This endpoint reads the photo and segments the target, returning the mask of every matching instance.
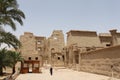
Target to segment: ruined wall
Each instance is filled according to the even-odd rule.
[[[90,72],[102,74],[106,75],[111,76],[112,68],[111,70],[111,65],[113,65],[113,69],[114,75],[115,77],[119,77],[120,79],[120,46],[113,46],[115,47],[111,47],[107,48],[94,51],[83,53],[81,53],[80,69],[80,70]]]
[[[64,35],[62,31],[63,30],[55,30],[51,33],[53,34],[48,38],[47,43],[47,48],[49,49],[48,53],[49,51],[50,53],[51,49],[54,49],[56,53],[57,52],[62,52],[60,51],[64,48],[65,44],[64,39]]]
[[[110,33],[100,33],[99,35],[100,41],[103,46],[103,47],[107,47],[111,46],[112,38],[112,37]]]
[[[57,58],[56,57],[56,56],[60,58],[61,60],[61,57],[59,55],[63,56],[62,55],[62,51],[65,45],[64,39],[64,35],[62,31],[63,30],[54,30],[51,35],[47,40],[47,47],[46,45],[47,51],[45,52],[47,52],[49,60],[47,61],[50,63],[54,63]]]

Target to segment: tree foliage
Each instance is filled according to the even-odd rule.
[[[2,43],[4,43],[8,45],[9,47],[11,46],[16,49],[18,49],[21,45],[20,41],[16,38],[16,36],[9,32],[7,32],[3,29],[5,25],[11,26],[10,27],[14,30],[16,30],[16,22],[17,22],[21,25],[23,25],[23,19],[25,19],[25,15],[24,14],[18,7],[19,7],[17,1],[18,0],[0,0],[0,47]],[[8,66],[14,68],[16,63],[18,63],[16,62],[22,60],[22,58],[20,54],[21,53],[17,53],[15,52],[9,51],[4,48],[5,49],[0,49],[0,75],[4,74],[3,73],[3,68],[7,68],[5,67]]]
[[[22,25],[23,25],[23,23],[22,19],[26,18],[25,17],[24,13],[18,8],[18,5],[16,0],[0,0],[0,25],[8,25],[14,30],[16,30],[16,26],[15,21],[16,21]]]
[[[15,72],[15,66],[18,61],[23,62],[24,59],[23,58],[19,52],[12,51],[8,51],[9,54],[12,59],[12,66],[13,64],[12,71],[13,75]]]
[[[8,51],[4,48],[0,50],[0,75],[4,74],[3,73],[3,68],[6,69],[6,66],[11,67],[12,67],[12,62],[13,62],[11,58],[8,54]]]
[[[15,66],[18,61],[22,62],[24,60],[19,52],[13,51],[8,51],[8,50],[4,48],[0,50],[0,75],[4,74],[3,73],[3,68],[6,69],[6,67],[11,67],[13,71],[12,73],[14,74],[15,72]]]
[[[0,45],[3,43],[7,44],[9,47],[11,46],[16,49],[20,48],[21,44],[19,40],[16,38],[16,36],[9,32],[0,31]]]

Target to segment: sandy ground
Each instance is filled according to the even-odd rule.
[[[53,75],[51,76],[49,72],[49,69],[46,69],[42,68],[42,73],[39,74],[35,73],[20,74],[16,79],[17,80],[120,80],[120,79],[114,79],[116,78],[112,79],[109,77],[101,75],[93,74],[84,72],[80,72],[68,69],[53,69]]]

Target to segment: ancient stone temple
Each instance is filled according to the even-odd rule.
[[[46,39],[46,37],[38,36],[33,35],[33,33],[27,32],[20,36],[20,40],[22,44],[22,46],[20,50],[22,54],[22,55],[26,61],[25,64],[21,64],[23,65],[23,74],[24,72],[24,67],[26,72],[27,71],[32,68],[32,72],[39,72],[38,70],[41,65],[42,67],[44,63],[48,63],[55,67],[59,66],[63,66],[80,71],[84,71],[96,73],[103,74],[110,76],[111,75],[111,71],[114,71],[114,73],[116,77],[120,77],[119,73],[120,71],[120,34],[115,28],[108,33],[99,33],[99,35],[98,36],[96,31],[89,31],[75,30],[71,30],[67,32],[67,39],[66,44],[65,46],[64,35],[62,31],[63,30],[54,30],[51,35],[51,36]]]
[[[55,66],[56,64],[56,66],[59,65],[63,65],[64,59],[63,52],[62,51],[65,45],[64,38],[64,36],[62,30],[54,30],[50,37],[48,38],[47,43],[47,50],[49,61],[51,64]]]

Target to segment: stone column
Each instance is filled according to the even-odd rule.
[[[75,56],[76,52],[73,51],[72,55],[73,53],[73,64],[75,67],[76,63],[75,60]]]
[[[67,51],[65,54],[65,66],[67,66]]]
[[[75,71],[76,69],[76,56],[75,58],[76,52],[74,50],[72,54],[73,54],[73,61],[72,65],[73,65],[72,67]]]
[[[79,55],[79,70],[81,70],[81,54],[80,49],[78,53]]]
[[[69,64],[72,64],[73,60],[72,62],[73,58],[73,53],[71,49],[69,51]]]
[[[49,64],[52,64],[52,54],[51,56],[52,53],[50,51],[49,56],[49,62],[48,60]]]
[[[66,51],[67,53],[66,49],[63,50],[64,60],[64,66],[66,67],[67,60]]]

